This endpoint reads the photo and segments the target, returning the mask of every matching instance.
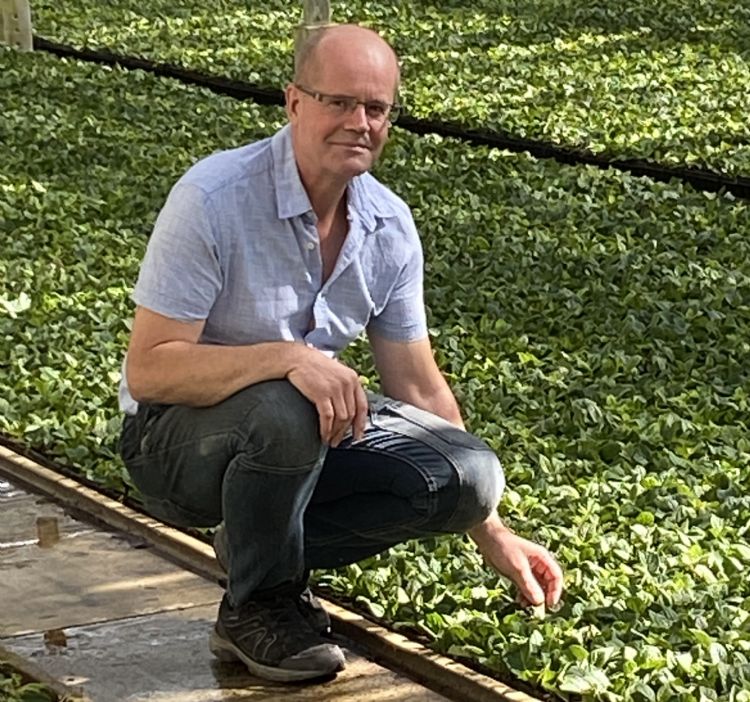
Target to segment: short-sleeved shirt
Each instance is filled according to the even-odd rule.
[[[133,294],[135,303],[165,316],[187,322],[206,320],[199,343],[238,345],[275,341],[299,341],[335,356],[366,329],[391,341],[412,341],[427,337],[423,292],[423,253],[408,205],[368,173],[353,178],[347,189],[348,232],[333,271],[325,283],[315,214],[300,178],[293,151],[289,125],[271,137],[239,148],[213,154],[194,165],[174,186],[155,224]],[[123,378],[120,388],[120,407],[131,415],[138,409],[128,390],[123,366]]]

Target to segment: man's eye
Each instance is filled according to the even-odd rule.
[[[366,108],[366,113],[372,117],[381,117],[385,115],[388,110],[388,106],[383,103],[376,102],[372,103],[367,103]]]
[[[343,110],[347,108],[350,102],[345,98],[329,97],[327,101],[328,106],[338,110]]]

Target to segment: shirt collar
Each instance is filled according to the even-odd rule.
[[[313,210],[309,198],[300,178],[293,150],[290,125],[286,125],[272,137],[271,145],[274,165],[274,177],[278,218],[283,219],[301,215]],[[368,172],[352,179],[348,188],[349,210],[357,214],[367,232],[374,232],[378,227],[377,219],[385,219],[399,216],[398,212],[391,203],[378,192],[380,186]]]
[[[367,233],[377,231],[379,225],[378,220],[397,217],[399,213],[389,201],[379,192],[382,188],[368,172],[353,179],[349,186],[348,193],[350,203],[359,216]]]
[[[301,215],[312,210],[312,207],[299,175],[293,150],[290,125],[286,125],[272,137],[271,146],[274,165],[274,180],[278,218],[283,219]]]

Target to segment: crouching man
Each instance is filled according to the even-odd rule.
[[[368,172],[381,153],[398,110],[399,67],[393,51],[373,30],[344,25],[318,31],[298,50],[294,81],[286,89],[287,126],[268,139],[209,156],[192,167],[176,184],[158,218],[133,295],[137,305],[119,398],[126,414],[121,441],[122,457],[150,512],[176,525],[211,527],[223,522],[215,546],[228,574],[228,585],[210,641],[215,655],[242,660],[254,675],[277,681],[298,681],[330,675],[345,666],[342,651],[327,638],[329,618],[307,586],[309,570],[336,567],[371,556],[409,538],[467,531],[491,566],[512,580],[529,603],[556,603],[562,590],[562,571],[547,550],[510,532],[495,512],[504,486],[502,467],[486,443],[464,431],[457,403],[434,360],[424,319],[422,250],[408,206]],[[368,336],[385,396],[365,394],[356,372],[335,357],[364,330]]]

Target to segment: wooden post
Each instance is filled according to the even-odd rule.
[[[39,547],[44,548],[48,548],[58,543],[60,539],[58,521],[56,517],[40,516],[36,520],[38,543]]]
[[[298,28],[295,40],[295,53],[302,42],[311,32],[328,26],[332,26],[330,4],[329,0],[304,0],[304,7],[303,22]]]
[[[304,7],[303,26],[317,26],[330,24],[330,19],[331,13],[329,0],[304,0]]]
[[[0,42],[4,43],[24,51],[33,51],[32,27],[29,0],[0,0]]]

